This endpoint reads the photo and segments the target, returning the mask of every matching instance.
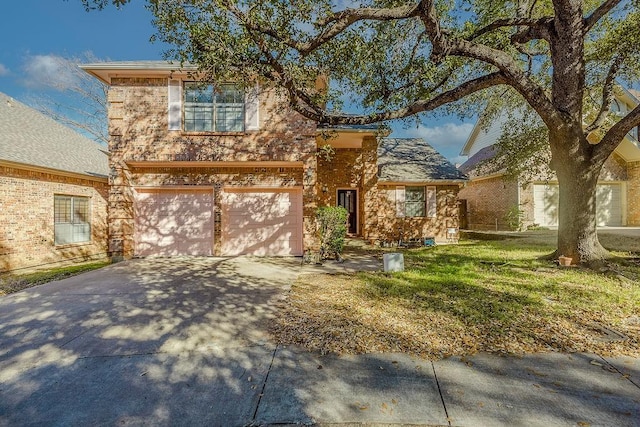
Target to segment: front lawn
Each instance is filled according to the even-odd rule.
[[[481,351],[500,353],[520,353],[545,351],[588,352],[640,356],[640,267],[633,253],[620,253],[628,258],[611,264],[605,273],[575,267],[561,268],[551,262],[537,259],[553,250],[549,243],[534,236],[496,241],[476,241],[404,252],[406,271],[402,273],[362,273],[355,275],[305,275],[295,283],[271,330],[281,343],[297,345],[327,353],[404,352],[431,358],[470,354]]]

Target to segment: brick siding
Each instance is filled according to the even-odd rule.
[[[514,180],[509,180],[504,176],[493,178],[470,181],[465,188],[460,191],[459,198],[467,200],[467,217],[469,229],[484,230],[510,230],[507,215],[510,209],[518,207],[522,214],[522,225],[526,227],[534,223],[534,186],[531,182],[521,187],[518,194],[518,183]],[[628,225],[632,225],[633,209],[639,209],[634,207],[632,189],[640,187],[640,172],[634,178],[631,163],[627,164],[621,157],[614,153],[606,161],[599,176],[600,182],[627,182],[627,217]],[[547,182],[548,171],[533,180],[537,182]],[[552,173],[550,179],[555,179]]]
[[[459,212],[458,197],[459,187],[455,185],[436,185],[436,202],[437,208],[435,217],[404,218],[396,216],[396,185],[387,185],[380,183],[378,187],[379,198],[377,216],[379,240],[390,241],[396,241],[400,238],[405,239],[435,237],[437,241],[445,241],[447,228],[459,228]]]
[[[114,257],[131,257],[134,253],[134,219],[133,214],[134,186],[195,185],[210,185],[216,190],[214,194],[216,209],[220,208],[218,193],[223,186],[303,186],[303,243],[305,248],[317,247],[315,217],[317,186],[315,124],[285,107],[285,100],[278,97],[274,90],[263,90],[260,95],[260,130],[226,134],[204,133],[189,133],[168,130],[168,79],[148,78],[124,78],[113,80],[108,96],[109,104],[110,161],[109,226],[109,249]],[[203,168],[199,167],[179,168],[131,168],[126,164],[132,161],[228,161],[257,162],[268,161],[301,162],[300,168],[236,168]],[[219,252],[220,231],[218,223],[214,232],[215,250]]]
[[[92,258],[107,257],[107,207],[108,187],[106,183],[14,168],[0,167],[0,272],[43,266],[50,266],[67,261],[78,261]],[[54,198],[56,194],[72,195],[90,197],[92,242],[59,246],[54,245]]]
[[[631,162],[627,164],[627,172],[629,181],[627,183],[627,224],[630,226],[640,226],[640,161],[636,162]]]
[[[491,178],[473,181],[469,182],[459,193],[459,199],[467,199],[467,223],[469,229],[482,230],[508,230],[509,228],[506,218],[507,211],[512,208],[518,206],[518,190],[516,181],[509,181],[502,177]]]

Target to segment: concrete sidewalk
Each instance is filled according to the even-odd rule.
[[[485,354],[463,359],[453,358],[432,362],[399,354],[374,354],[358,356],[324,356],[271,342],[267,327],[270,319],[278,315],[278,302],[286,295],[294,278],[304,270],[296,260],[239,258],[233,259],[214,258],[138,260],[126,262],[0,298],[0,426],[45,425],[76,426],[96,425],[223,426],[303,424],[391,425],[396,424],[456,426],[640,426],[640,362],[636,359],[612,359],[583,354],[549,354],[520,357],[502,357]]]

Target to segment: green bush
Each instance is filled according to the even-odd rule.
[[[316,210],[316,215],[318,223],[318,231],[320,239],[320,255],[321,259],[335,258],[339,259],[342,252],[347,232],[347,225],[346,225],[348,214],[346,209],[342,207],[321,207]]]

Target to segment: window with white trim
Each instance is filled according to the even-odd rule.
[[[184,130],[190,132],[241,132],[245,130],[245,96],[243,91],[233,84],[212,85],[194,82],[187,82],[184,86]]]
[[[63,195],[54,195],[54,241],[56,245],[90,242],[91,238],[90,209],[90,199],[86,197]]]
[[[424,217],[426,209],[425,187],[409,187],[409,186],[405,188],[405,217]]]
[[[436,193],[436,186],[398,186],[396,189],[396,217],[436,217],[437,210]]]

